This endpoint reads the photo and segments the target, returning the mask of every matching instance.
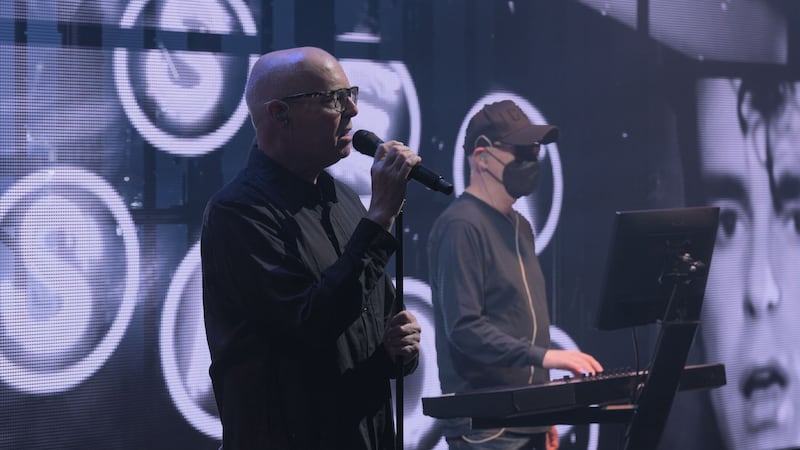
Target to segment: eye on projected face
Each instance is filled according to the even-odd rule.
[[[529,221],[536,231],[535,236],[536,253],[540,254],[548,245],[556,229],[560,216],[563,194],[563,177],[557,143],[551,143],[541,147],[539,158],[542,163],[542,169],[546,170],[548,160],[552,173],[553,186],[551,190],[545,190],[541,183],[536,192],[528,196],[520,198],[513,207]],[[464,117],[456,139],[453,155],[453,178],[456,195],[461,195],[465,188],[465,175],[469,170],[464,154],[463,146],[467,127],[470,119],[485,105],[509,99],[515,102],[534,124],[545,124],[549,123],[539,111],[526,99],[510,92],[496,91],[488,94],[478,100]],[[550,208],[543,222],[537,218],[536,211],[541,210],[542,202]],[[552,197],[548,199],[543,198],[537,193],[544,192],[552,192]]]
[[[400,62],[378,62],[366,60],[342,59],[341,63],[351,84],[360,88],[358,106],[359,114],[352,119],[353,130],[364,129],[371,131],[384,140],[397,140],[403,142],[416,151],[418,150],[420,131],[420,111],[415,87],[404,64]],[[370,169],[373,159],[356,151],[351,151],[350,155],[327,169],[334,177],[345,183],[359,194],[363,203],[368,207],[371,193]]]
[[[4,257],[9,263],[0,267],[0,377],[8,384],[21,391],[40,394],[65,391],[91,376],[107,359],[116,348],[128,325],[135,305],[138,287],[139,255],[135,229],[122,200],[104,180],[89,172],[65,167],[38,172],[21,179],[0,197],[0,227],[4,230],[3,245],[8,249]]]
[[[258,56],[240,57],[205,52],[169,50],[155,33],[157,49],[132,52],[120,48],[114,49],[114,79],[123,109],[138,132],[154,146],[169,153],[185,156],[199,156],[221,147],[237,132],[246,119],[247,111],[243,96],[248,71]],[[243,0],[204,0],[189,3],[176,0],[160,2],[151,8],[151,0],[139,0],[129,3],[121,20],[121,27],[154,26],[161,30],[223,34],[237,34],[256,35],[255,21]],[[238,98],[237,102],[225,102],[229,98]]]
[[[772,448],[797,448],[800,444],[800,334],[800,230],[800,103],[799,85],[763,82],[756,89],[744,88],[738,79],[706,79],[698,83],[698,128],[702,186],[708,203],[720,207],[720,224],[702,312],[701,338],[708,361],[725,363],[728,384],[711,392],[712,403],[723,438],[731,449]],[[740,126],[737,108],[747,124],[745,131]],[[740,89],[743,94],[741,106],[738,101]],[[765,98],[753,97],[767,93]]]

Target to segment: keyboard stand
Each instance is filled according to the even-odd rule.
[[[688,317],[686,311],[700,311],[693,308],[679,308],[680,301],[671,301],[664,316],[666,320],[660,323],[660,330],[651,366],[644,384],[634,405],[633,413],[626,432],[624,450],[645,449],[657,447],[669,414],[680,379],[699,321],[699,317]],[[673,288],[673,300],[677,300],[678,291],[683,284],[679,278]]]
[[[596,423],[630,423],[634,410],[634,406],[630,404],[617,405],[576,407],[560,410],[500,418],[472,418],[472,425],[474,429],[487,428],[544,426],[555,424],[563,424],[578,425]]]

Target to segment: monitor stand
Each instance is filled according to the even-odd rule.
[[[635,402],[632,415],[626,431],[624,448],[627,450],[656,449],[666,423],[687,357],[700,321],[699,313],[701,304],[689,309],[681,299],[681,290],[691,285],[696,278],[705,277],[706,264],[693,259],[690,253],[679,253],[673,266],[664,271],[662,282],[672,282],[672,291],[663,318],[659,323],[660,329],[653,355],[651,367]]]

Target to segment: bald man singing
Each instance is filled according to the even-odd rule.
[[[246,167],[207,203],[201,241],[205,326],[212,359],[210,374],[222,423],[224,449],[394,449],[394,432],[389,381],[402,363],[404,376],[417,367],[421,329],[413,314],[393,309],[395,293],[385,266],[398,245],[390,231],[405,196],[407,176],[421,158],[400,142],[390,141],[378,147],[371,170],[372,194],[370,207],[366,211],[355,193],[323,170],[350,153],[351,118],[357,114],[358,87],[352,86],[335,57],[318,48],[299,48],[273,52],[260,57],[250,72],[245,95],[257,139]]]

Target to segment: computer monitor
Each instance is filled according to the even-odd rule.
[[[616,213],[611,243],[606,268],[606,276],[596,323],[598,329],[611,330],[648,324],[671,318],[664,317],[671,296],[675,297],[673,310],[686,319],[699,320],[705,288],[717,231],[719,207],[694,207],[686,208],[626,211]]]

